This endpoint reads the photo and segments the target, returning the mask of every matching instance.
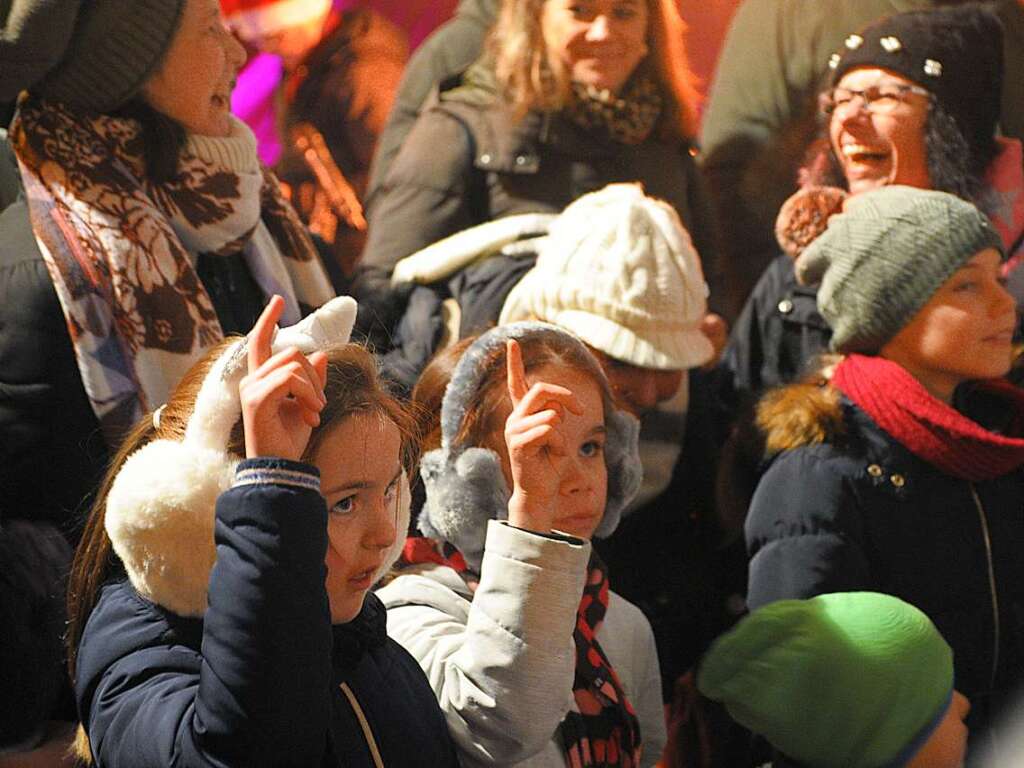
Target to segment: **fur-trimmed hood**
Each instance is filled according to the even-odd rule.
[[[765,455],[769,456],[803,446],[830,442],[841,436],[845,430],[840,392],[830,384],[831,376],[841,357],[828,357],[818,370],[799,382],[770,391],[759,402],[756,411],[756,425],[763,436]]]

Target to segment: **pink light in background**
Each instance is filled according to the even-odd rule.
[[[283,75],[281,63],[278,57],[266,54],[257,54],[252,56],[238,76],[237,83],[232,96],[232,110],[236,116],[252,128],[258,138],[258,151],[261,161],[269,166],[275,165],[282,151],[281,141],[278,135],[274,107],[274,95]]]

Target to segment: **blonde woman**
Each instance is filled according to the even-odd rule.
[[[683,45],[684,27],[672,0],[504,0],[483,57],[458,77],[443,84],[434,104],[419,117],[370,206],[368,243],[363,257],[365,268],[355,290],[375,320],[388,330],[398,308],[386,278],[397,261],[448,235],[481,223],[518,213],[557,213],[578,197],[613,182],[641,182],[648,194],[668,201],[680,215],[706,265],[713,261],[710,213],[691,153],[695,131],[695,97]]]

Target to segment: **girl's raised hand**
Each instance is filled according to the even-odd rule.
[[[302,458],[312,430],[320,421],[319,414],[325,403],[323,389],[326,379],[326,356],[320,351],[307,357],[294,347],[272,354],[272,344],[276,325],[284,306],[283,298],[274,296],[262,313],[248,337],[248,373],[241,381],[239,387],[247,457],[278,457],[296,461]]]
[[[513,481],[513,490],[509,505],[509,522],[517,527],[545,533],[551,530],[560,484],[560,465],[566,454],[566,443],[559,430],[565,410],[581,416],[584,410],[573,392],[561,386],[542,382],[528,386],[520,346],[515,340],[509,340],[506,347],[508,391],[513,408],[506,422],[504,433]]]

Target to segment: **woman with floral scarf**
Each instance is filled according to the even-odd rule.
[[[9,515],[50,519],[75,539],[76,516],[100,476],[109,449],[140,416],[162,404],[184,372],[227,333],[247,331],[271,294],[285,297],[284,323],[293,323],[334,295],[308,236],[279,192],[276,180],[258,163],[254,135],[229,113],[230,94],[245,52],[224,27],[216,0],[102,0],[90,3],[13,0],[0,15],[0,100],[21,97],[7,138],[17,159],[24,194],[0,216],[0,431],[2,454],[0,483]]]

